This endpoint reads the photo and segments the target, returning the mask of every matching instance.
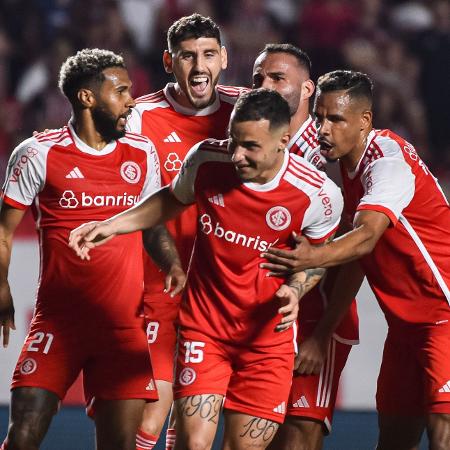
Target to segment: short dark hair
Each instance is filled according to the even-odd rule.
[[[370,78],[366,74],[359,72],[348,70],[337,70],[325,74],[319,77],[317,85],[317,96],[322,92],[331,92],[341,90],[346,91],[351,98],[366,98],[372,106],[373,94],[373,84]]]
[[[312,66],[311,61],[307,53],[299,48],[289,43],[281,43],[283,44],[275,43],[269,43],[264,48],[258,55],[259,56],[264,53],[270,54],[271,53],[286,53],[294,56],[297,60],[300,66],[304,68],[310,76]]]
[[[258,88],[245,93],[240,96],[235,105],[232,116],[232,122],[238,122],[268,120],[270,123],[270,129],[278,128],[283,125],[289,125],[290,121],[290,113],[289,106],[286,100],[276,91],[263,88]]]
[[[126,68],[123,57],[112,52],[112,51],[95,48],[91,49],[87,48],[77,52],[75,55],[68,57],[61,67],[59,75],[58,85],[63,94],[68,98],[72,105],[75,105],[77,101],[77,93],[82,87],[91,88],[99,86],[105,79],[103,71],[108,68],[115,67]]]
[[[169,51],[173,51],[181,42],[192,38],[197,39],[202,37],[209,38],[215,38],[221,46],[220,30],[218,26],[210,17],[206,17],[196,13],[180,18],[171,25],[167,33],[167,42]]]

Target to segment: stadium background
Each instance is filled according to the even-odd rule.
[[[448,196],[450,189],[449,89],[450,71],[450,3],[445,0],[404,1],[366,0],[209,0],[1,0],[0,5],[0,172],[4,173],[9,154],[16,145],[36,130],[61,127],[71,114],[67,103],[56,87],[58,70],[64,58],[84,47],[109,48],[125,56],[134,85],[134,95],[138,96],[161,88],[168,79],[162,68],[161,55],[165,47],[164,34],[174,19],[196,11],[212,17],[221,27],[223,39],[229,54],[229,67],[221,79],[222,83],[248,86],[251,78],[252,64],[257,53],[268,42],[292,42],[308,52],[313,62],[313,77],[337,68],[350,68],[367,72],[375,82],[375,127],[389,128],[410,140],[438,178]],[[386,329],[384,320],[366,284],[358,297],[361,323],[361,344],[353,349],[341,381],[339,404],[332,436],[325,441],[327,450],[373,450],[376,440],[376,417],[373,410],[376,378]],[[31,317],[38,272],[38,248],[32,220],[28,215],[16,236],[10,275],[11,286],[16,307],[16,326],[9,349],[0,349],[0,440],[6,432],[11,374]],[[80,382],[69,394],[44,443],[43,450],[63,449],[83,450],[93,448],[93,426],[85,416],[81,403]]]

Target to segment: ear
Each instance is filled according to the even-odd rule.
[[[285,130],[287,131],[284,131],[280,139],[279,144],[279,149],[280,151],[284,150],[287,146],[289,142],[291,137],[289,131],[289,129]]]
[[[163,54],[163,65],[166,72],[167,73],[173,73],[173,59],[171,53],[167,50],[165,50]]]
[[[361,131],[369,129],[372,127],[372,115],[373,117],[372,111],[368,110],[364,111],[363,111],[361,115],[361,121],[360,119],[361,125]]]
[[[81,105],[85,108],[89,108],[95,105],[96,103],[95,95],[94,94],[90,89],[82,88],[77,93],[77,97]]]
[[[302,83],[301,90],[301,98],[304,99],[308,99],[313,95],[315,88],[315,84],[310,78]]]
[[[228,62],[228,58],[226,48],[223,46],[222,46],[220,51],[221,59],[221,69],[224,70],[227,68]]]

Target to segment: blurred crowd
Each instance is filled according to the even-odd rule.
[[[314,79],[324,72],[338,68],[352,68],[369,74],[375,82],[375,127],[389,128],[410,140],[443,183],[450,183],[450,126],[449,106],[450,98],[450,2],[444,0],[146,0],[1,0],[0,5],[0,169],[3,174],[9,154],[16,144],[36,130],[59,127],[71,116],[68,104],[59,92],[57,86],[58,69],[65,58],[83,47],[97,47],[109,49],[124,54],[134,85],[134,95],[138,96],[161,88],[168,81],[161,62],[162,51],[166,48],[165,33],[172,22],[181,16],[196,12],[210,16],[221,26],[223,39],[229,54],[229,65],[221,82],[229,84],[250,86],[252,65],[256,55],[267,42],[290,42],[307,51],[312,58]]]

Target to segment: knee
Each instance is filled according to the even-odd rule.
[[[428,424],[427,431],[429,442],[430,450],[446,450],[450,448],[450,414],[433,414],[431,419]]]
[[[188,436],[185,441],[186,442],[185,447],[186,450],[207,450],[211,449],[212,445],[213,442],[212,442],[204,436],[198,435],[191,435],[193,436]],[[181,436],[180,439],[182,439]],[[178,435],[177,438],[178,440]]]
[[[39,446],[41,442],[40,433],[30,424],[22,422],[23,423],[16,423],[12,422],[10,426],[8,431],[7,440],[7,450],[38,450]]]

